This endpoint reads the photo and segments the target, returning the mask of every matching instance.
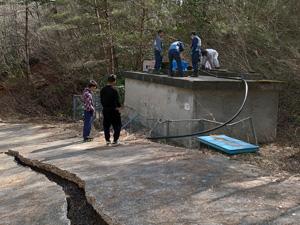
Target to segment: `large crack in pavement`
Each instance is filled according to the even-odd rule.
[[[71,221],[71,225],[109,225],[96,211],[90,203],[91,199],[87,198],[84,188],[84,182],[79,178],[75,175],[68,172],[44,163],[34,160],[30,160],[23,157],[17,152],[9,150],[6,154],[13,157],[18,164],[22,166],[31,168],[32,170],[36,172],[44,175],[51,181],[62,187],[63,190],[66,196],[68,207],[68,211],[67,218]]]

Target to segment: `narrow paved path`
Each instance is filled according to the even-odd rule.
[[[87,198],[91,204],[108,224],[131,225],[142,225],[159,224],[163,225],[204,224],[295,224],[299,224],[300,218],[300,180],[299,176],[282,175],[278,176],[272,175],[256,167],[219,156],[206,156],[195,150],[190,150],[152,143],[147,141],[129,142],[125,145],[113,148],[104,146],[104,143],[97,140],[90,143],[83,143],[77,138],[68,138],[70,139],[44,141],[43,143],[28,143],[24,146],[10,148],[10,154],[38,167],[48,170],[60,176],[75,182],[85,189]],[[36,135],[43,135],[39,132],[35,134],[30,133],[31,139]],[[26,136],[24,131],[22,138]]]

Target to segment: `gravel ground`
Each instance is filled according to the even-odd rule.
[[[259,167],[275,173],[283,173],[287,172],[295,174],[300,173],[300,147],[286,144],[276,143],[264,145],[260,145],[260,150],[258,153],[242,154],[233,156],[229,156],[216,151],[211,149],[207,149],[205,148],[199,150],[206,155],[222,155],[225,157],[235,160],[246,162]],[[148,131],[144,131],[139,133],[130,133],[123,131],[121,136],[121,140],[125,142],[149,142],[145,138],[145,134]],[[77,135],[81,135],[82,126],[80,122],[75,124],[69,124],[67,128],[77,132]],[[94,137],[99,138],[99,141],[103,141],[103,132],[98,132],[95,130],[93,130]]]

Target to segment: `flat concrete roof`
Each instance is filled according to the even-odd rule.
[[[124,74],[125,78],[133,79],[143,81],[165,85],[179,87],[179,88],[194,89],[239,89],[244,86],[240,81],[218,78],[211,76],[207,76],[201,75],[197,77],[171,77],[167,75],[160,75],[142,72],[130,71],[125,71]],[[247,80],[250,88],[254,88],[266,90],[281,90],[283,86],[284,82],[272,80]]]

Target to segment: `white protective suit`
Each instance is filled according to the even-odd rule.
[[[219,54],[218,53],[216,50],[212,49],[205,49],[207,52],[207,56],[203,56],[201,61],[201,65],[206,67],[205,68],[205,69],[209,69],[209,70],[217,68],[221,67],[220,66],[218,59]]]

